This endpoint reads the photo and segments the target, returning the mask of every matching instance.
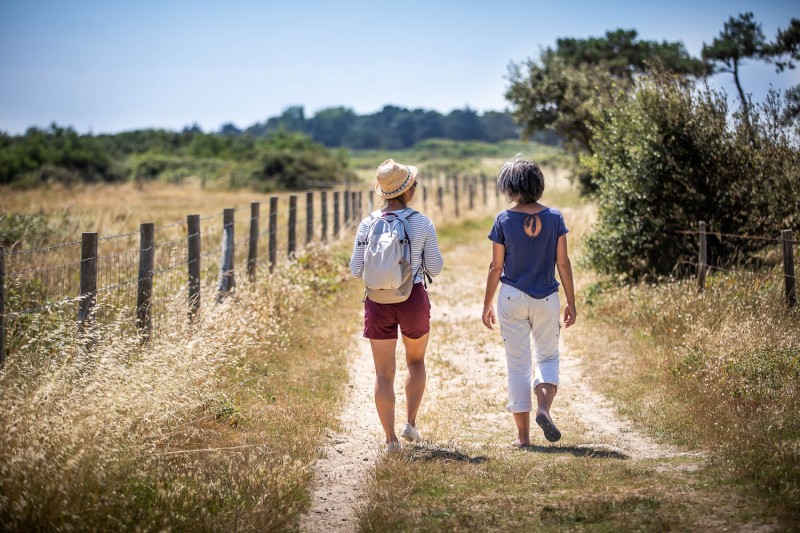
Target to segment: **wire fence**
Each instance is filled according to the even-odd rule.
[[[216,214],[190,215],[187,219],[158,226],[142,223],[140,230],[101,236],[96,233],[84,233],[81,240],[28,250],[0,248],[0,364],[24,342],[31,317],[68,306],[74,308],[79,322],[124,323],[132,330],[149,330],[164,317],[176,297],[186,298],[190,310],[199,303],[199,290],[225,292],[243,280],[252,281],[266,269],[270,273],[278,262],[288,260],[307,247],[352,237],[353,229],[368,212],[376,208],[372,191],[340,189],[271,196],[267,211],[258,203],[222,210]],[[421,186],[422,198],[415,199],[415,205],[436,222],[487,213],[500,204],[498,194],[491,203],[486,177],[440,177]],[[191,216],[197,219],[197,230],[191,231]],[[152,244],[145,245],[146,231],[152,235]]]
[[[708,273],[723,272],[730,275],[745,274],[750,275],[757,274],[765,281],[775,277],[776,269],[781,272],[784,283],[784,298],[787,308],[794,309],[797,301],[796,292],[795,249],[798,244],[791,229],[782,230],[779,235],[747,235],[708,231],[706,222],[699,221],[697,230],[690,231],[682,230],[674,233],[697,237],[697,256],[691,260],[681,259],[675,267],[688,267],[696,272],[698,291],[704,292]],[[728,260],[721,257],[710,257],[709,239],[716,239],[718,245],[722,245],[725,239],[735,241],[755,241],[761,243],[758,256],[750,255],[745,262]],[[773,268],[763,268],[772,264]]]

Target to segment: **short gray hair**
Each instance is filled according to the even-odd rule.
[[[513,161],[506,161],[497,177],[497,188],[500,193],[504,194],[509,201],[521,203],[531,203],[536,202],[542,197],[545,186],[543,173],[536,163],[527,159],[521,154],[517,154]]]

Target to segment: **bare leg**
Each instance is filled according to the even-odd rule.
[[[386,436],[386,443],[399,441],[394,428],[394,420],[395,398],[393,384],[396,368],[395,357],[396,339],[382,340],[370,339],[376,372],[375,393],[375,402],[379,417]]]
[[[408,374],[405,383],[405,388],[407,408],[407,422],[416,428],[416,416],[420,406],[424,392],[426,383],[426,372],[424,358],[429,336],[430,335],[426,334],[418,339],[413,339],[403,336],[403,340],[406,351],[406,359],[408,370]]]
[[[541,383],[534,388],[537,401],[537,414],[545,414],[549,419],[550,417],[549,413],[555,396],[557,391],[557,386],[549,383]]]
[[[516,412],[512,414],[518,430],[518,436],[519,444],[525,446],[530,445],[530,412]]]
[[[549,383],[541,383],[534,388],[537,400],[537,404],[536,423],[543,429],[545,437],[548,441],[553,442],[560,440],[561,436],[560,432],[553,422],[549,412],[552,405],[554,397],[557,391],[557,386]]]

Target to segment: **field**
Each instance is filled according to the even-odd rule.
[[[419,420],[425,443],[384,457],[371,395],[373,374],[368,347],[360,336],[362,287],[347,274],[350,239],[309,247],[254,283],[245,282],[218,306],[207,287],[200,317],[187,324],[182,300],[168,308],[152,342],[141,344],[114,321],[100,325],[94,350],[85,351],[86,339],[76,335],[73,307],[58,308],[31,323],[30,337],[12,355],[0,379],[0,525],[5,530],[66,529],[326,530],[333,515],[345,529],[396,531],[530,530],[537,531],[794,530],[800,521],[800,318],[782,307],[781,278],[772,272],[714,273],[702,297],[690,282],[666,279],[661,284],[628,286],[597,275],[581,261],[582,244],[596,217],[594,204],[579,197],[563,175],[547,167],[545,203],[563,208],[578,287],[578,324],[563,334],[562,384],[553,411],[565,438],[554,446],[539,437],[529,450],[512,450],[513,422],[505,411],[505,363],[500,336],[483,328],[479,316],[489,248],[486,238],[493,214],[506,205],[495,199],[460,218],[433,210],[445,258],[445,272],[431,287],[433,326],[428,355],[428,385]],[[223,207],[242,207],[268,197],[244,191],[210,191],[190,182],[181,185],[155,184],[2,191],[1,211],[28,215],[19,232],[33,248],[73,240],[83,231],[97,230],[106,235],[136,231],[142,221],[165,225],[184,220],[187,214],[217,215]],[[454,147],[470,158],[464,170],[489,172],[526,145]],[[388,155],[433,174],[451,168],[433,158],[434,149]],[[366,187],[378,154],[354,154],[353,162]],[[401,410],[403,364],[395,381]]]

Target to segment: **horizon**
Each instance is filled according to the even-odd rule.
[[[76,131],[80,134],[97,135],[114,135],[133,131],[156,130],[160,130],[174,132],[178,132],[200,126],[195,123],[191,123],[178,128],[156,127],[148,128],[148,127],[123,130],[112,132]],[[421,108],[413,108],[401,106],[394,104],[386,104],[377,110],[370,113],[356,113],[357,116],[365,116],[379,113],[386,107],[394,107],[408,111],[436,112],[446,116],[455,111],[465,110],[465,107],[456,108],[443,112],[437,110]],[[304,107],[301,105],[289,106],[277,114],[252,123],[241,126],[233,124],[239,131],[244,132],[249,128],[258,124],[265,124],[269,119],[279,117],[283,111],[291,107]],[[341,108],[352,109],[346,106],[339,106],[335,105],[322,108],[310,114],[304,110],[304,115],[306,120],[310,120],[318,113],[327,109]],[[64,128],[70,128],[75,129],[71,125],[52,122],[50,124],[29,126],[29,128],[36,128],[43,130],[50,128],[53,125]],[[221,123],[218,128],[210,129],[199,128],[205,134],[218,134],[223,127],[232,123]],[[480,116],[493,112],[511,112],[507,110],[498,110],[494,109],[480,110],[469,108]],[[0,129],[0,133],[7,133],[10,135],[24,135],[25,131],[16,134],[10,133]]]
[[[489,6],[448,0],[434,3],[414,0],[399,6],[385,2],[355,1],[333,8],[321,0],[301,3],[242,1],[223,6],[208,2],[176,2],[164,5],[148,0],[132,6],[82,0],[67,4],[44,0],[35,2],[0,3],[0,103],[0,130],[16,136],[31,127],[47,128],[54,123],[83,133],[110,134],[151,128],[178,131],[196,124],[205,132],[215,132],[229,122],[241,130],[276,116],[290,106],[302,106],[309,117],[326,108],[345,107],[360,115],[374,114],[387,105],[443,113],[468,107],[480,113],[509,110],[505,98],[507,65],[537,58],[541,49],[554,46],[557,38],[599,36],[616,28],[635,29],[642,40],[681,41],[692,56],[699,57],[703,43],[710,43],[730,16],[752,10],[768,41],[800,13],[800,8],[787,1],[763,2],[755,8],[745,1],[695,3],[687,0],[642,4],[628,0],[614,2],[599,9],[587,0],[561,4],[512,0]],[[762,102],[770,86],[781,91],[800,83],[798,69],[777,74],[773,65],[757,61],[745,62],[741,74],[744,90]],[[737,103],[731,74],[711,76],[710,87],[725,91],[731,104]]]

